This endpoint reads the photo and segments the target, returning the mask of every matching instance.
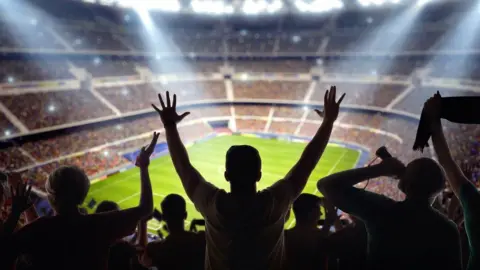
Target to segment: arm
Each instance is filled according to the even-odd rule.
[[[443,167],[447,175],[447,178],[452,189],[456,196],[460,196],[460,189],[464,184],[468,184],[469,182],[468,178],[463,173],[461,169],[454,160],[451,154],[444,135],[440,117],[441,97],[438,92],[433,96],[435,97],[429,99],[425,104],[425,109],[430,120],[432,135],[432,140],[435,151],[438,157],[439,162]]]
[[[369,179],[394,174],[398,175],[406,168],[401,162],[394,158],[390,158],[384,160],[379,164],[368,167],[349,170],[328,176],[322,179],[317,182],[317,187],[333,205],[338,207],[343,211],[361,217],[369,214],[373,211],[378,210],[391,200],[381,195],[377,194],[353,187],[355,185]]]
[[[150,156],[153,152],[155,146],[159,135],[158,133],[154,133],[153,139],[147,148],[143,147],[137,159],[136,165],[140,168],[141,188],[139,205],[135,207],[119,211],[115,211],[106,213],[94,214],[95,218],[98,218],[98,229],[102,231],[102,233],[108,240],[113,241],[131,234],[133,233],[139,221],[148,216],[153,212],[153,197],[151,184],[148,169]]]
[[[173,103],[170,102],[170,95],[168,91],[166,94],[167,103],[166,107],[161,94],[158,95],[161,106],[161,110],[152,104],[152,106],[159,114],[164,126],[166,133],[166,138],[171,158],[176,171],[189,198],[193,200],[193,196],[197,187],[201,182],[205,182],[199,172],[195,169],[191,163],[186,149],[181,139],[177,128],[177,124],[191,113],[186,112],[179,116],[176,111],[176,95],[173,95]]]
[[[324,99],[324,119],[320,127],[313,138],[306,147],[298,161],[283,180],[290,182],[290,188],[293,193],[295,199],[299,195],[307,183],[308,179],[321,157],[327,145],[333,128],[333,125],[338,116],[340,104],[344,98],[345,94],[336,103],[336,87],[332,86],[330,90],[327,90]],[[319,115],[323,114],[317,110],[316,111]]]

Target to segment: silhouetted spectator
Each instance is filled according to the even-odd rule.
[[[467,269],[471,270],[480,269],[480,207],[480,194],[474,185],[462,171],[462,170],[456,163],[452,157],[444,135],[440,117],[441,107],[441,97],[438,92],[425,103],[424,110],[431,126],[432,138],[434,148],[438,156],[439,162],[444,168],[451,188],[460,201],[464,211],[465,229],[468,236],[470,252],[470,257]]]
[[[330,216],[336,216],[336,213],[327,213],[329,217],[320,230],[318,225],[321,215],[321,199],[317,196],[309,194],[301,194],[293,204],[293,209],[296,224],[294,228],[285,231],[286,255],[287,255],[288,269],[302,269],[306,270],[311,269],[327,269],[327,259],[329,248],[327,238],[330,228],[334,221]],[[336,212],[332,208],[330,211]]]
[[[205,233],[196,233],[185,231],[184,224],[187,217],[186,203],[182,196],[175,194],[170,194],[161,202],[162,217],[165,221],[169,229],[169,235],[163,240],[152,242],[148,244],[143,258],[144,265],[149,266],[154,266],[158,269],[170,269],[187,270],[204,269],[205,249]]]
[[[228,193],[208,183],[192,165],[175,125],[190,113],[178,115],[176,111],[176,95],[171,103],[168,91],[166,97],[166,106],[160,94],[161,110],[152,105],[159,114],[165,127],[167,142],[173,163],[188,196],[205,219],[207,246],[205,264],[206,270],[223,269],[248,269],[252,270],[263,269],[284,269],[286,264],[283,230],[286,216],[294,200],[298,197],[326,147],[339,111],[339,107],[344,95],[336,102],[336,88],[332,87],[326,92],[324,103],[325,111],[323,115],[318,109],[317,113],[324,116],[323,123],[314,137],[305,149],[299,161],[284,178],[265,190],[257,192],[256,182],[262,178],[261,161],[258,151],[250,146],[232,146],[227,152],[225,178],[230,184],[232,192]]]
[[[406,166],[396,159],[390,157],[377,165],[345,171],[328,176],[318,181],[317,187],[331,202],[342,210],[361,219],[365,223],[368,234],[368,252],[367,256],[369,268],[373,270],[418,269],[447,269],[456,270],[462,269],[460,254],[460,243],[459,234],[455,224],[431,207],[432,200],[445,187],[445,178],[443,170],[435,161],[425,158],[414,160]],[[381,176],[394,176],[399,177],[398,188],[407,195],[405,201],[397,202],[384,196],[353,187],[358,183]]]
[[[159,135],[155,133],[151,143],[148,148],[142,148],[137,164],[140,168],[141,188],[140,202],[138,206],[124,210],[90,215],[80,215],[79,207],[83,202],[88,192],[90,185],[90,181],[83,171],[76,167],[60,167],[50,175],[46,185],[49,200],[56,213],[54,217],[43,217],[24,227],[18,232],[14,236],[12,249],[19,254],[26,254],[30,255],[35,269],[106,269],[109,247],[118,240],[132,233],[140,219],[151,214],[153,210],[153,201],[150,180],[148,172],[149,160]]]

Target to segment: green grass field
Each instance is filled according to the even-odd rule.
[[[285,176],[286,174],[299,158],[306,144],[304,143],[290,142],[242,136],[220,136],[201,143],[195,144],[188,148],[191,161],[207,181],[228,191],[229,187],[223,176],[225,160],[225,154],[228,148],[233,145],[246,144],[254,146],[259,150],[262,160],[262,178],[258,184],[258,190],[262,190]],[[111,200],[117,202],[123,209],[137,205],[139,201],[140,180],[138,168],[133,168],[127,171],[114,175],[104,180],[92,184],[86,202],[93,198],[98,202],[105,200]],[[186,196],[181,183],[173,167],[170,157],[166,155],[152,160],[150,167],[150,175],[154,193],[155,207],[160,208],[160,203],[164,196],[174,193],[183,195],[187,201],[188,220],[201,217],[191,202]],[[359,159],[360,152],[337,145],[329,144],[324,154],[304,189],[305,193],[318,194],[316,183],[318,179],[335,172],[353,168]],[[155,232],[160,227],[157,221],[151,221],[148,226],[151,232]],[[294,222],[292,214],[291,220],[287,223],[287,227],[293,226]]]

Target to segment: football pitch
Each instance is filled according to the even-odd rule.
[[[188,148],[188,153],[193,164],[206,180],[218,187],[229,191],[229,185],[224,178],[225,154],[228,148],[233,145],[247,144],[256,147],[260,153],[262,160],[262,178],[257,184],[257,190],[263,190],[285,176],[291,168],[297,161],[306,145],[305,143],[283,141],[253,137],[239,136],[220,136],[193,145]],[[140,190],[139,168],[133,168],[124,172],[111,176],[104,180],[92,184],[89,194],[85,202],[89,202],[93,198],[98,203],[105,199],[117,202],[122,209],[138,205]],[[186,199],[188,215],[187,224],[192,218],[202,218],[185,194],[179,178],[176,173],[169,155],[164,155],[152,160],[149,168],[156,208],[160,209],[160,203],[165,196],[172,193],[180,194]],[[319,163],[312,174],[303,192],[320,195],[316,188],[316,182],[321,178],[332,173],[353,168],[359,160],[360,152],[334,144],[329,144]],[[161,227],[157,221],[153,220],[148,223],[149,232],[155,232]],[[290,228],[294,223],[293,214],[285,225]]]

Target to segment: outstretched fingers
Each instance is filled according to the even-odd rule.
[[[174,93],[173,98],[172,108],[176,109],[176,93],[175,95]]]
[[[346,94],[345,92],[340,98],[338,102],[337,101],[337,105],[340,105],[344,98]]]
[[[191,113],[190,112],[187,112],[183,113],[181,116],[180,114],[179,121],[181,121],[187,116]]]
[[[161,113],[161,110],[153,104],[150,105],[158,112],[156,113]]]
[[[324,116],[324,112],[317,109],[313,110],[321,117],[323,118]]]
[[[167,108],[170,108],[171,106],[170,95],[168,90],[166,93],[167,104]]]
[[[165,105],[161,94],[159,93],[158,95],[159,99],[162,109],[163,111],[165,109]]]

